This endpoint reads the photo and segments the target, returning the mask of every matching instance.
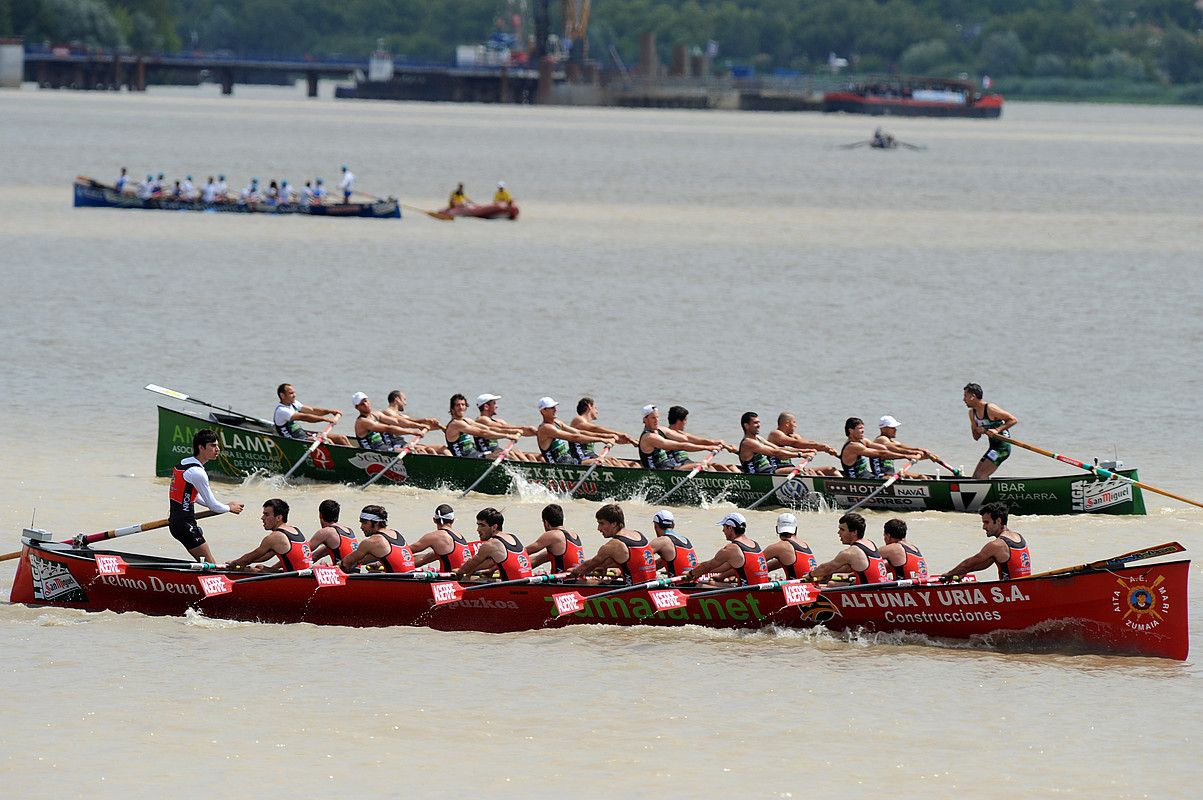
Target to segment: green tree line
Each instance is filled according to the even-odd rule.
[[[719,62],[753,66],[757,71],[790,70],[813,73],[825,69],[830,54],[849,60],[853,71],[948,75],[962,73],[1003,77],[1108,79],[1182,84],[1203,82],[1203,13],[1194,0],[594,0],[589,31],[590,54],[605,63],[615,51],[627,64],[638,62],[640,34],[655,32],[661,61],[667,61],[674,45],[702,48],[716,42]],[[0,0],[0,33],[19,33],[32,42],[79,42],[90,46],[170,51],[198,49],[248,55],[365,55],[381,40],[392,53],[418,59],[449,61],[456,45],[482,42],[501,20],[520,14],[527,34],[533,32],[532,0],[141,0]],[[559,1],[552,0],[552,31],[559,29]]]

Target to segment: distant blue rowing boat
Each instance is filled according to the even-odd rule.
[[[401,218],[400,205],[396,198],[381,199],[370,203],[338,203],[304,206],[297,204],[279,204],[233,202],[209,203],[162,197],[143,199],[131,194],[117,192],[114,187],[80,176],[74,182],[74,207],[83,207],[203,211],[245,213],[290,214],[331,217]]]

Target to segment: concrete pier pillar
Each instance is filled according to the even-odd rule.
[[[139,55],[135,63],[133,79],[134,83],[133,88],[136,92],[146,92],[146,67],[144,59]]]
[[[306,75],[307,81],[307,97],[318,97],[318,81],[319,77],[317,72],[313,71],[309,71]]]
[[[539,73],[536,103],[544,106],[550,102],[551,94],[553,83],[553,73],[555,62],[554,56],[544,56],[539,63]]]
[[[687,47],[681,43],[673,47],[672,54],[672,60],[669,75],[673,77],[682,77],[686,76],[688,63],[687,58]]]
[[[640,73],[646,77],[651,78],[658,78],[659,66],[658,58],[656,54],[655,32],[647,32],[640,35]]]
[[[222,90],[222,95],[232,95],[234,83],[233,69],[227,67],[220,70],[220,74]]]

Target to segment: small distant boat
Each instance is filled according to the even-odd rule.
[[[508,203],[470,204],[471,203],[452,207],[450,206],[439,212],[454,217],[470,217],[486,219],[503,219],[516,220],[520,214],[518,206],[514,203]]]
[[[395,198],[378,199],[372,202],[334,203],[317,205],[250,203],[236,201],[208,203],[198,200],[185,200],[162,196],[145,199],[132,194],[119,192],[113,187],[80,175],[74,182],[74,207],[92,207],[248,213],[281,214],[293,214],[330,217],[401,218],[400,205]]]
[[[980,93],[971,81],[945,78],[903,77],[887,77],[881,79],[852,84],[840,90],[825,93],[823,107],[826,112],[842,112],[876,115],[983,118],[1000,118],[1004,99],[995,93]]]

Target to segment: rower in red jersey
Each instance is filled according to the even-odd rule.
[[[472,549],[466,539],[454,530],[455,513],[451,506],[441,503],[435,510],[433,519],[436,529],[424,535],[410,545],[410,549],[415,555],[415,564],[419,567],[429,564],[436,566],[438,571],[449,572],[457,569],[465,564],[472,556]]]
[[[976,554],[967,558],[942,576],[946,580],[987,568],[993,565],[998,568],[999,581],[1028,576],[1032,574],[1030,553],[1024,537],[1008,528],[1009,509],[1005,503],[997,501],[981,506],[982,528],[991,540]]]
[[[340,505],[336,500],[328,499],[321,502],[318,509],[320,528],[309,541],[309,545],[314,563],[328,556],[335,566],[355,550],[358,543],[356,535],[351,528],[339,524]]]
[[[598,509],[595,515],[598,531],[607,541],[599,549],[596,555],[571,571],[574,577],[584,577],[614,567],[621,571],[624,581],[629,584],[645,582],[656,578],[656,556],[648,539],[642,532],[625,529],[625,512],[616,504],[607,504]]]
[[[294,526],[287,524],[289,506],[283,499],[274,498],[264,502],[261,520],[263,529],[269,532],[254,550],[226,564],[226,568],[237,570],[253,565],[252,570],[258,572],[283,571],[296,571],[313,566],[309,546],[303,534]],[[260,564],[274,556],[279,561],[272,565]]]
[[[926,560],[919,549],[906,541],[907,533],[906,521],[898,518],[887,520],[883,529],[883,538],[885,543],[879,551],[886,560],[896,580],[916,580],[925,581],[929,574]]]
[[[342,559],[340,566],[347,573],[357,571],[359,565],[375,563],[378,567],[389,573],[406,573],[414,570],[414,558],[403,536],[398,532],[388,526],[388,515],[386,509],[378,505],[368,505],[363,507],[360,514],[360,527],[364,538],[351,554]]]
[[[719,523],[727,543],[717,551],[714,557],[695,566],[686,572],[685,580],[692,581],[708,573],[716,575],[721,579],[735,579],[741,586],[767,583],[769,579],[766,560],[760,545],[746,535],[747,521],[741,513],[729,513]]]
[[[864,538],[866,524],[863,516],[854,512],[845,514],[839,519],[838,536],[846,548],[829,561],[821,564],[804,577],[817,582],[824,581],[836,574],[852,574],[857,584],[868,584],[883,583],[894,580],[887,563],[873,542]]]
[[[818,563],[809,545],[803,540],[797,538],[798,525],[796,516],[791,513],[781,513],[776,521],[776,531],[780,539],[763,550],[769,572],[780,568],[788,579],[797,579],[814,569]]]
[[[479,511],[476,517],[478,535],[482,543],[477,552],[469,561],[454,571],[459,579],[480,572],[492,573],[495,569],[499,574],[501,580],[512,580],[532,576],[531,565],[522,544],[515,535],[504,532],[504,516],[499,510],[489,507]]]
[[[670,578],[682,575],[691,568],[697,565],[697,557],[695,549],[689,539],[675,531],[675,517],[670,510],[661,509],[652,518],[655,535],[651,542],[653,552],[658,556],[657,567],[662,568]]]
[[[544,507],[541,516],[545,533],[525,548],[533,569],[547,562],[551,574],[559,573],[576,568],[584,561],[584,548],[579,536],[564,528],[564,513],[561,505],[552,503]]]

